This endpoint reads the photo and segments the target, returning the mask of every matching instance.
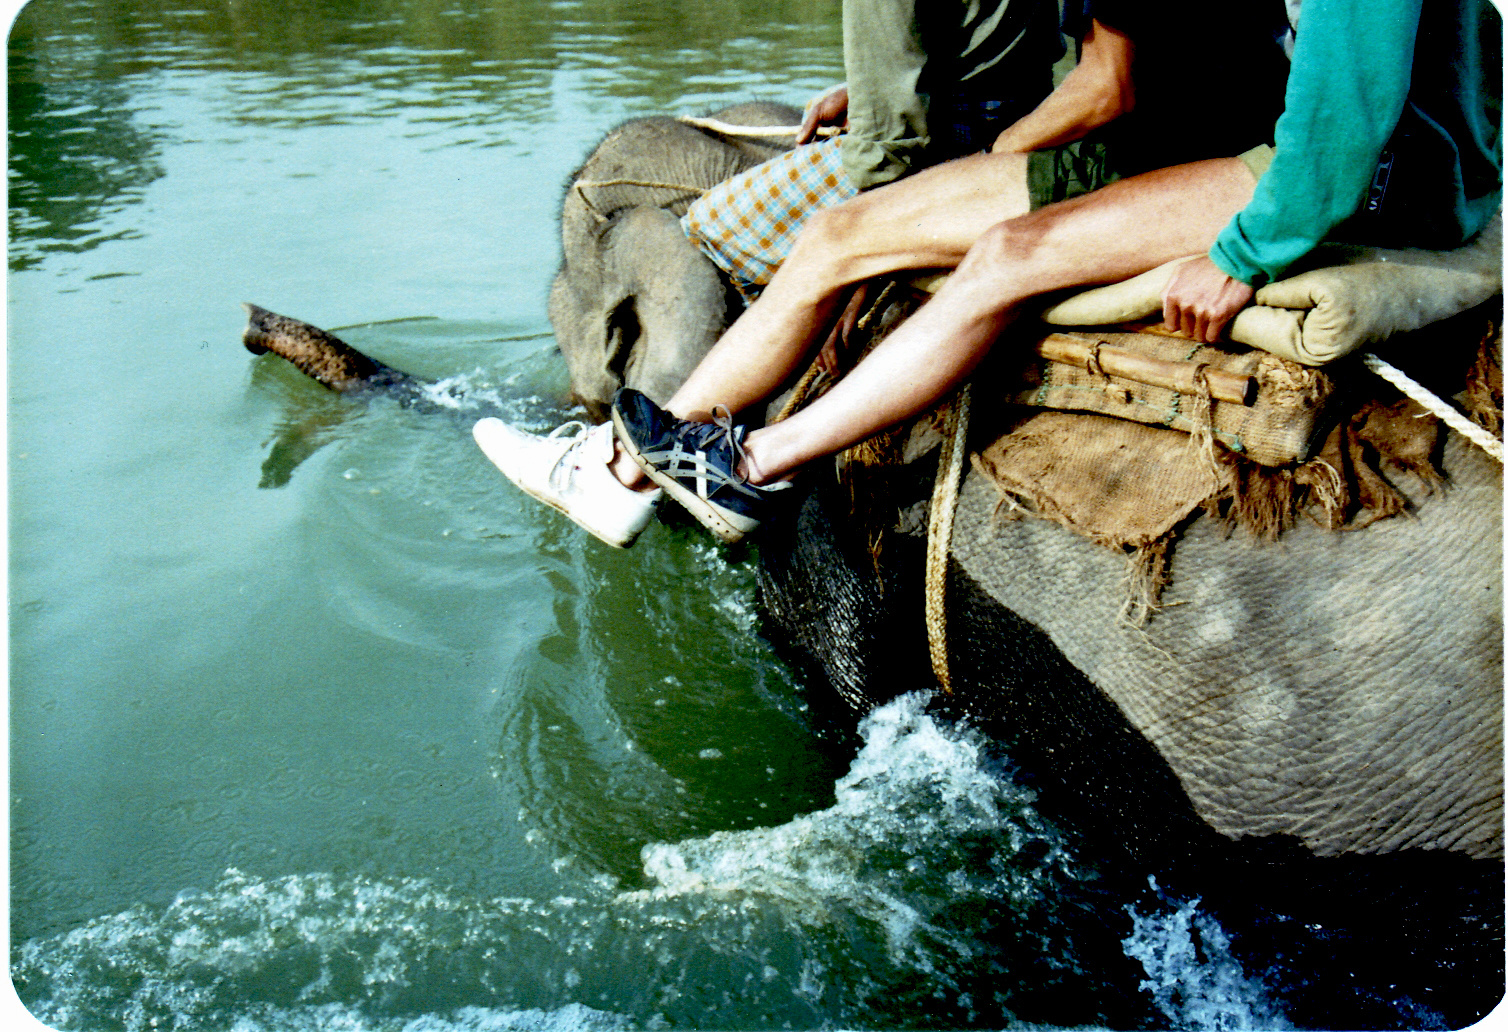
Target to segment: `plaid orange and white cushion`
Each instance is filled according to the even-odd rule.
[[[800,147],[722,182],[692,204],[681,221],[686,234],[728,275],[746,299],[757,295],[792,249],[796,236],[810,215],[821,208],[839,203],[858,195],[844,171],[836,137]]]

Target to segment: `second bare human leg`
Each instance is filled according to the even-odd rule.
[[[680,418],[704,418],[714,404],[737,412],[768,399],[821,344],[851,285],[891,271],[955,267],[982,232],[1000,221],[1028,211],[1024,154],[988,154],[968,157],[927,169],[814,215],[793,250],[756,302],[732,325],[665,407]]]
[[[1178,166],[1119,181],[1093,193],[1002,222],[981,236],[938,294],[894,332],[827,394],[789,419],[750,433],[746,444],[751,480],[759,484],[782,478],[813,459],[832,454],[933,406],[973,370],[1026,299],[1059,288],[1122,280],[1178,257],[1207,250],[1227,221],[1249,201],[1255,184],[1244,163],[1231,157]]]

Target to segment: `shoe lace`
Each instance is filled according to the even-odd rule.
[[[746,452],[733,421],[730,410],[724,405],[714,405],[711,411],[712,423],[698,424],[691,434],[694,445],[698,448],[709,450],[725,441],[733,457],[729,472],[737,483],[744,484],[749,478],[739,469],[748,465]]]
[[[577,431],[577,437],[583,436],[589,428],[586,423],[580,420],[572,420],[558,426],[547,435],[548,440],[560,437],[567,431],[573,429]]]
[[[569,447],[563,450],[548,475],[548,481],[553,488],[559,490],[567,486],[570,466],[574,461],[573,457],[586,441],[591,428],[581,420],[571,420],[557,427],[548,434],[546,439],[556,439],[562,437],[568,431],[575,430],[575,439]]]

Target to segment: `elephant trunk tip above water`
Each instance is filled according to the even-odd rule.
[[[604,419],[617,388],[630,385],[662,404],[680,386],[743,306],[726,275],[684,234],[679,219],[696,198],[723,181],[789,149],[792,136],[751,137],[725,136],[664,115],[630,120],[609,133],[574,174],[566,190],[561,213],[563,260],[550,292],[549,313],[556,339],[570,371],[571,390],[594,420]],[[800,123],[801,111],[786,105],[758,102],[721,109],[710,117],[730,125],[788,127]]]

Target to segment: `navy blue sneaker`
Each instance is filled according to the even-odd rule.
[[[766,516],[774,495],[791,487],[789,480],[760,487],[750,484],[737,470],[744,456],[743,442],[747,427],[733,424],[725,408],[710,424],[677,419],[636,389],[624,388],[617,392],[611,410],[619,442],[647,476],[721,539],[732,544],[757,528]]]

